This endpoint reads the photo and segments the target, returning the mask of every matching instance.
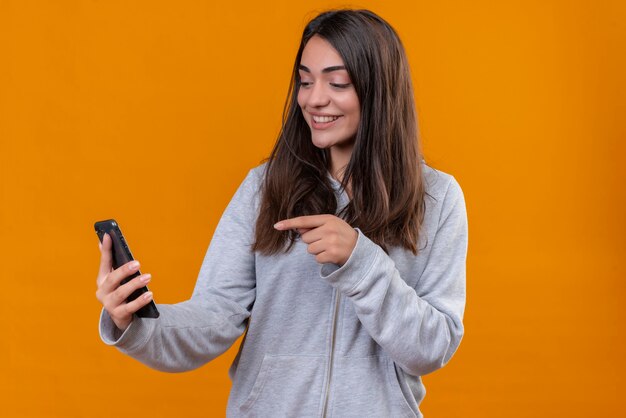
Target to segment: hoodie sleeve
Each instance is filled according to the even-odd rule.
[[[252,170],[248,175],[235,194],[219,221],[206,255],[191,300],[171,305],[159,304],[160,317],[156,319],[134,317],[129,327],[123,332],[118,330],[106,311],[102,310],[99,329],[101,338],[106,344],[115,346],[124,353],[155,369],[171,372],[179,372],[197,368],[226,351],[245,330],[255,298],[255,258],[251,248],[254,238],[254,229],[258,199],[259,175]]]
[[[366,237],[360,230],[356,246],[347,262],[339,268],[324,264],[320,275],[351,301],[362,324],[371,336],[385,351],[395,363],[408,373],[417,376],[424,375],[442,367],[449,361],[460,343],[463,333],[463,316],[465,304],[466,257],[468,237],[466,209],[462,189],[451,175],[442,201],[439,219],[432,245],[424,270],[415,287],[411,287],[401,278],[394,262],[381,248]]]

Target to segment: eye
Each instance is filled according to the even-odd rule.
[[[336,88],[343,89],[348,88],[351,84],[352,83],[339,84],[341,83],[330,83],[331,86]]]
[[[300,86],[304,88],[308,88],[312,83],[313,82],[301,81],[299,82]]]

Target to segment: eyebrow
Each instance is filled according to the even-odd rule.
[[[340,66],[332,66],[322,69],[322,73],[328,73],[330,72],[342,70],[346,70],[346,67],[342,65],[338,65]],[[305,72],[311,73],[310,69],[307,67],[303,65],[299,65],[299,69]]]

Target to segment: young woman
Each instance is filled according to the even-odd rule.
[[[324,12],[306,25],[296,60],[281,133],[267,163],[252,169],[227,207],[217,227],[190,300],[174,305],[159,305],[160,319],[143,319],[132,315],[152,297],[125,303],[126,296],[149,281],[147,274],[119,287],[119,282],[139,268],[131,264],[112,271],[109,237],[103,241],[97,296],[104,306],[100,323],[101,339],[151,367],[172,372],[197,368],[224,352],[243,332],[247,333],[229,373],[233,384],[227,408],[227,416],[318,417],[420,417],[419,405],[425,393],[420,377],[445,365],[456,351],[463,334],[467,221],[463,193],[453,177],[426,166],[420,154],[414,101],[409,69],[403,47],[394,30],[376,14],[362,9]]]

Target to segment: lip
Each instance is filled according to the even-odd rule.
[[[312,128],[318,130],[322,130],[330,128],[340,120],[342,116],[338,116],[337,119],[334,120],[330,122],[316,122],[313,118],[312,116],[310,119]],[[323,115],[326,116],[335,116],[333,115]],[[321,115],[315,115],[318,116],[323,116]]]
[[[322,113],[308,111],[309,114],[313,116],[326,116],[339,117],[343,115],[330,114],[324,113]]]
[[[309,111],[311,127],[312,129],[321,130],[327,129],[332,127],[336,122],[340,120],[343,115],[338,115],[325,113],[313,112]],[[316,122],[313,118],[313,116],[324,116],[336,117],[338,118],[330,122]]]

